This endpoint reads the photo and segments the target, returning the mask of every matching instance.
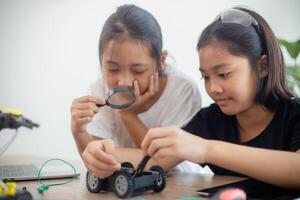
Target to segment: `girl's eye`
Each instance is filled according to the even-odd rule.
[[[201,74],[201,79],[208,80],[208,76],[207,76],[203,74]]]
[[[222,73],[218,75],[223,78],[228,78],[230,74],[230,72],[226,72],[228,73]]]
[[[111,68],[110,67],[109,72],[115,73],[119,71],[119,70],[115,68]]]
[[[135,71],[132,73],[137,74],[143,74],[145,72],[143,71]]]

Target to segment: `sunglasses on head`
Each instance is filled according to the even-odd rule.
[[[258,21],[254,18],[248,13],[244,11],[232,8],[224,11],[219,15],[218,15],[216,20],[217,20],[223,23],[232,23],[241,25],[247,27],[254,27],[260,37],[262,38],[262,33],[261,33]]]

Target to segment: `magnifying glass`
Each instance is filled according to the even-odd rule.
[[[124,86],[120,86],[114,88],[109,91],[108,97],[106,101],[106,105],[114,109],[123,109],[127,108],[132,105],[135,101],[136,99],[133,88],[132,87]],[[101,107],[105,105],[95,104],[99,107]]]

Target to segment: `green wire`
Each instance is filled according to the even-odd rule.
[[[38,187],[38,190],[41,193],[45,190],[49,188],[51,186],[57,186],[66,184],[72,181],[73,181],[76,176],[76,170],[74,166],[66,161],[62,159],[56,158],[52,158],[54,159],[50,159],[45,162],[44,163],[40,168],[38,172],[37,179],[38,177],[38,182],[42,184],[43,185],[39,188],[44,187],[45,189],[40,191]],[[52,161],[60,161],[68,165],[73,169],[74,173],[73,177],[69,180],[61,183],[57,183],[49,184],[45,183],[42,181],[41,180],[41,176],[40,178],[42,170],[45,166],[48,163]]]

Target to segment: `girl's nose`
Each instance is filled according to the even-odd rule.
[[[208,84],[208,92],[212,94],[218,94],[223,92],[223,90],[221,86],[217,81],[211,80],[210,80]]]
[[[121,75],[119,79],[118,84],[120,86],[126,86],[131,87],[133,86],[133,82],[134,80],[133,76],[129,75]]]

